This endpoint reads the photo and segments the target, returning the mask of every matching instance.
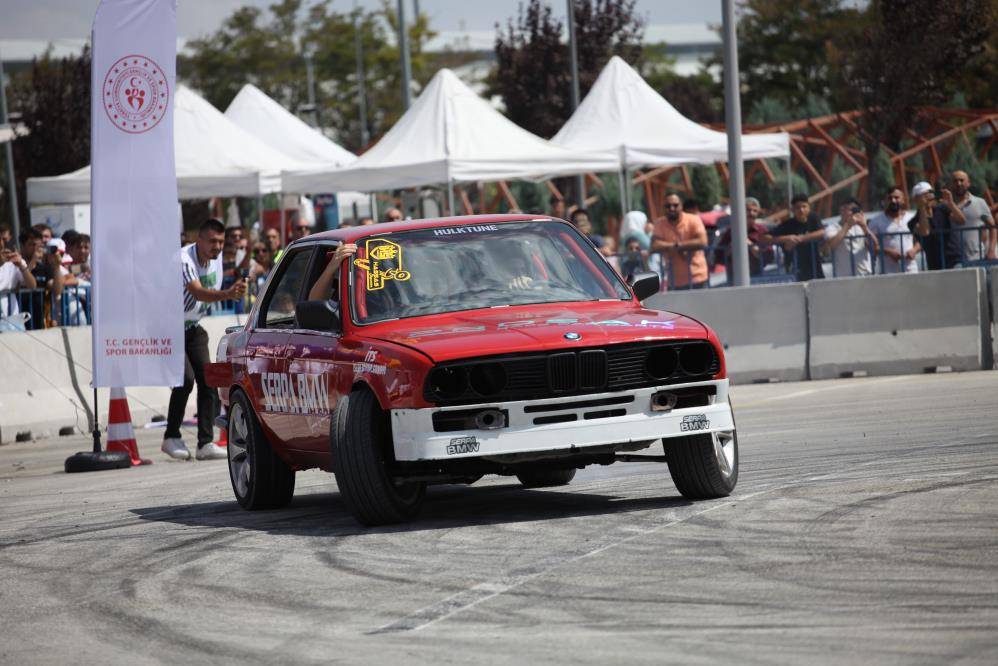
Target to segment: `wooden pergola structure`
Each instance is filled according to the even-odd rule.
[[[863,142],[867,135],[856,122],[861,111],[852,111],[798,121],[746,127],[746,132],[784,131],[790,133],[791,171],[806,173],[812,206],[824,216],[831,216],[834,193],[856,184],[859,200],[866,200],[869,186],[869,165]],[[959,143],[963,143],[982,160],[998,139],[998,109],[974,110],[926,107],[919,110],[915,125],[907,130],[909,145],[898,151],[883,146],[891,164],[894,180],[908,196],[911,184],[923,180],[933,183],[944,177],[943,166]],[[650,210],[660,210],[665,193],[669,191],[693,192],[687,166],[671,166],[648,170],[635,176],[633,183],[643,186]],[[750,183],[757,173],[762,173],[770,185],[775,184],[775,175],[766,160],[757,160],[747,165],[745,181]],[[849,175],[834,182],[830,179],[836,160],[840,160]],[[726,188],[728,180],[727,164],[717,163],[716,167]],[[996,198],[984,182],[984,199],[993,207]],[[777,219],[787,214],[786,209],[772,211]],[[982,129],[986,138],[980,142],[976,136]],[[913,159],[922,155],[921,168]],[[722,125],[712,128],[724,130]]]

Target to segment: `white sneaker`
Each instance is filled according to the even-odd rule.
[[[180,460],[189,460],[191,456],[190,452],[184,442],[181,438],[165,438],[161,446],[161,450],[172,458]]]
[[[198,460],[223,459],[227,459],[227,449],[219,446],[214,443],[210,443],[197,447],[196,458]]]

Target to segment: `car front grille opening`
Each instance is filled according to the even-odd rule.
[[[575,421],[577,420],[577,415],[573,413],[566,414],[558,414],[536,417],[533,420],[534,425],[543,425],[557,423],[563,423]]]
[[[626,410],[622,408],[616,409],[598,411],[588,412],[584,413],[584,420],[591,420],[609,418],[622,416],[626,415]]]

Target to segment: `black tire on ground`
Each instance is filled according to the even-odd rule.
[[[131,459],[127,453],[120,451],[105,451],[95,452],[90,451],[86,452],[79,452],[66,459],[64,467],[66,473],[76,473],[94,471],[105,471],[115,469],[122,469],[131,467]]]
[[[372,393],[365,389],[358,389],[340,399],[334,412],[331,427],[331,440],[333,471],[343,500],[349,510],[360,523],[369,526],[406,522],[416,516],[420,509],[425,495],[425,483],[397,483],[387,474],[387,463],[393,461],[392,441],[389,423]]]
[[[233,491],[238,502],[245,510],[277,509],[289,505],[294,493],[295,473],[273,450],[254,412],[250,401],[242,391],[234,391],[229,411],[228,447],[228,465]]]
[[[684,498],[693,500],[718,498],[727,496],[732,492],[737,482],[738,472],[738,459],[737,434],[732,430],[730,444],[733,449],[733,463],[728,464],[729,469],[724,471],[715,451],[714,433],[708,433],[664,440],[664,448],[671,477],[676,487]]]
[[[529,488],[536,488],[562,486],[569,484],[576,474],[576,469],[572,468],[568,469],[551,469],[542,468],[538,469],[530,469],[519,472],[516,476],[524,487]]]

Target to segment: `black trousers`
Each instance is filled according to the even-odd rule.
[[[213,441],[213,425],[218,412],[219,401],[216,389],[209,387],[205,380],[205,367],[210,361],[207,332],[201,326],[193,326],[185,331],[185,362],[184,385],[172,389],[169,405],[165,438],[181,438],[180,429],[189,396],[195,385],[197,386],[197,441],[199,446]]]

